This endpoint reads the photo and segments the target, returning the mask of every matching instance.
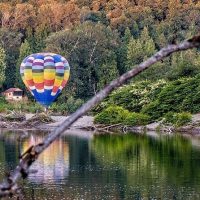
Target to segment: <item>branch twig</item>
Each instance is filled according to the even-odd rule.
[[[87,102],[68,118],[58,127],[53,130],[49,135],[45,137],[43,143],[33,146],[26,151],[20,159],[20,161],[18,165],[11,175],[8,176],[0,186],[0,197],[11,195],[17,192],[18,188],[17,181],[21,178],[26,178],[29,172],[29,168],[32,164],[43,151],[58,137],[78,119],[85,114],[92,108],[99,103],[106,97],[116,88],[120,86],[128,80],[133,77],[145,70],[155,63],[175,52],[189,49],[194,48],[200,46],[200,35],[194,37],[191,39],[183,42],[179,44],[168,45],[167,47],[163,48],[148,59],[137,66],[133,67],[133,69],[124,74],[118,78],[114,80],[96,95]]]

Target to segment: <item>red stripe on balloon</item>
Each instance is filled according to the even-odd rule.
[[[57,93],[57,92],[59,88],[60,87],[54,86],[52,90],[53,93]]]
[[[44,89],[44,83],[35,83],[36,90],[37,89]]]
[[[44,85],[47,86],[53,86],[54,82],[54,80],[44,80]]]
[[[29,80],[26,80],[27,83],[29,87],[35,86],[34,85],[33,79]]]
[[[63,80],[61,86],[64,87],[65,87],[65,86],[67,82],[67,80]]]

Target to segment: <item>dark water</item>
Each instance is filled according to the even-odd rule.
[[[86,200],[101,199],[163,199],[200,199],[200,139],[182,137],[178,135],[174,136],[164,136],[128,134],[124,135],[101,135],[90,138],[82,138],[74,136],[63,136],[59,139],[47,150],[40,157],[38,161],[34,163],[33,169],[37,169],[38,172],[29,176],[27,180],[23,182],[23,190],[24,199],[54,199],[58,200],[65,199],[82,199]],[[0,178],[3,179],[5,172],[14,168],[17,165],[19,152],[23,152],[31,145],[39,142],[44,138],[44,133],[30,133],[23,139],[19,141],[19,133],[3,132],[0,135]]]

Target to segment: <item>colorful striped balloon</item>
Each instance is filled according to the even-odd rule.
[[[42,105],[46,107],[47,107],[56,99],[58,95],[65,86],[69,78],[70,70],[70,68],[68,62],[65,58],[60,55],[52,53],[37,53],[29,56],[24,59],[20,67],[20,73],[23,81],[26,86],[30,91],[37,101]]]

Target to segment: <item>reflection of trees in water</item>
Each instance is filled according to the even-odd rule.
[[[19,142],[17,139],[17,134],[13,134],[11,131],[3,132],[1,130],[0,139],[0,161],[1,167],[2,165],[1,171],[5,171],[8,172],[13,169],[14,169],[17,164],[19,160]]]
[[[151,199],[154,197],[164,199],[182,198],[184,196],[186,199],[190,193],[192,197],[197,197],[199,189],[200,171],[200,151],[192,147],[191,140],[176,136],[171,137],[165,136],[153,138],[143,135],[138,135],[129,134],[120,136],[114,135],[95,136],[92,141],[71,136],[63,137],[59,139],[49,147],[34,165],[33,168],[39,170],[37,174],[32,174],[29,178],[25,187],[25,199],[30,199],[36,197],[36,199],[62,199],[66,196],[66,199],[144,199]],[[11,134],[2,136],[0,143],[0,173],[3,177],[7,164],[14,160],[13,165],[16,165],[19,150],[24,151],[32,144],[40,142],[43,137],[42,133],[40,134],[35,134],[30,137],[31,133],[19,143],[17,139],[17,135]]]
[[[193,148],[190,140],[179,136],[167,137],[169,136],[164,136],[156,138],[152,138],[148,136],[128,134],[123,136],[109,136],[104,135],[95,137],[92,143],[92,149],[98,161],[109,170],[117,167],[120,172],[122,177],[118,176],[120,182],[121,178],[127,186],[126,196],[127,198],[136,194],[135,198],[150,198],[155,197],[163,199],[165,194],[169,198],[173,198],[173,195],[178,196],[180,195],[185,196],[189,195],[190,191],[199,191],[200,175],[200,162],[199,158],[200,154],[199,150]],[[184,188],[182,194],[178,194],[181,188]]]

